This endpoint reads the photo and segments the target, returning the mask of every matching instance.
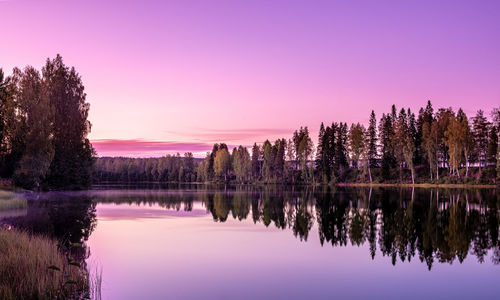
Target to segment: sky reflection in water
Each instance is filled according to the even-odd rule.
[[[326,191],[288,191],[268,189],[230,190],[149,190],[95,191],[97,226],[87,242],[91,254],[87,261],[93,266],[97,263],[103,270],[103,299],[184,299],[283,298],[294,299],[317,298],[401,298],[464,299],[480,297],[495,298],[499,293],[498,239],[499,222],[497,196],[494,191],[439,191],[439,200],[437,191],[425,190],[375,190],[371,192],[367,189]]]

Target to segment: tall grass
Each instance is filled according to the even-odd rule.
[[[27,207],[27,200],[18,196],[14,193],[10,191],[8,191],[0,190],[0,210],[5,210],[23,208]]]
[[[89,279],[87,271],[73,262],[60,251],[55,241],[45,237],[31,235],[27,233],[14,230],[0,229],[0,299],[61,299],[89,297]]]
[[[0,199],[0,210],[6,210],[23,208],[27,207],[27,203],[26,199],[18,198],[14,198],[12,199]]]
[[[9,199],[15,196],[15,193],[11,191],[5,190],[0,189],[0,199]]]

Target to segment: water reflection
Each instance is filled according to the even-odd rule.
[[[52,193],[34,194],[26,194],[22,196],[28,204],[22,214],[12,215],[12,214],[4,218],[0,221],[22,230],[37,234],[41,234],[55,239],[67,247],[71,249],[71,253],[75,260],[80,263],[84,263],[89,254],[86,242],[97,224],[95,211],[96,203],[92,199],[90,193],[74,193],[50,192]],[[83,247],[68,247],[75,243],[81,244]]]
[[[379,255],[390,258],[393,265],[416,259],[426,264],[429,270],[437,263],[461,263],[472,255],[480,263],[485,262],[489,253],[493,263],[500,263],[499,229],[500,225],[498,195],[495,189],[462,190],[458,189],[437,190],[439,189],[347,188],[296,189],[272,187],[246,187],[218,188],[203,186],[196,186],[188,188],[166,187],[149,189],[97,190],[88,192],[36,194],[28,197],[28,205],[21,215],[3,216],[4,221],[17,227],[51,236],[68,243],[85,243],[96,226],[96,204],[101,203],[160,206],[165,209],[196,214],[193,210],[194,203],[200,203],[212,217],[215,222],[225,222],[230,218],[240,221],[250,219],[254,222],[288,231],[301,241],[306,242],[312,239],[318,239],[323,247],[337,247],[369,245],[369,254],[373,260]],[[77,255],[82,262],[88,255],[88,250],[84,246]],[[309,235],[314,224],[318,229],[318,234]]]
[[[228,218],[243,220],[250,218],[256,223],[288,230],[302,242],[312,238],[309,234],[313,225],[317,223],[321,245],[330,245],[334,247],[369,245],[369,254],[374,260],[378,249],[383,256],[390,257],[393,265],[398,263],[417,259],[426,264],[430,270],[435,262],[444,263],[462,262],[470,255],[474,256],[479,263],[484,262],[490,250],[493,263],[498,264],[500,260],[498,197],[494,189],[463,190],[459,189],[404,189],[382,188],[378,189],[358,188],[287,189],[274,187],[238,187],[219,189],[202,186],[188,189],[162,189],[111,191],[95,191],[93,197],[95,201],[106,202],[136,204],[151,204],[156,203],[167,209],[191,211],[194,202],[200,200],[215,222],[226,222]]]

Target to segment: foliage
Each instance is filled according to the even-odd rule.
[[[26,188],[37,189],[41,187],[50,188],[88,188],[91,183],[94,158],[94,151],[87,137],[91,126],[88,120],[89,105],[86,101],[86,96],[81,78],[74,68],[70,68],[64,65],[61,55],[57,55],[55,59],[48,59],[40,74],[35,68],[28,66],[22,72],[19,68],[14,68],[12,75],[6,78],[0,70],[0,174],[5,177],[13,177],[16,184]]]

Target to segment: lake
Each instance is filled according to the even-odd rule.
[[[83,242],[84,247],[75,250],[74,255],[87,265],[91,272],[102,271],[102,293],[103,299],[314,299],[379,299],[394,298],[417,299],[447,299],[500,298],[500,222],[498,194],[495,189],[327,188],[313,188],[226,186],[154,186],[97,186],[92,191],[70,192],[51,192],[26,195],[28,207],[1,214],[0,219],[15,226],[70,242]]]

